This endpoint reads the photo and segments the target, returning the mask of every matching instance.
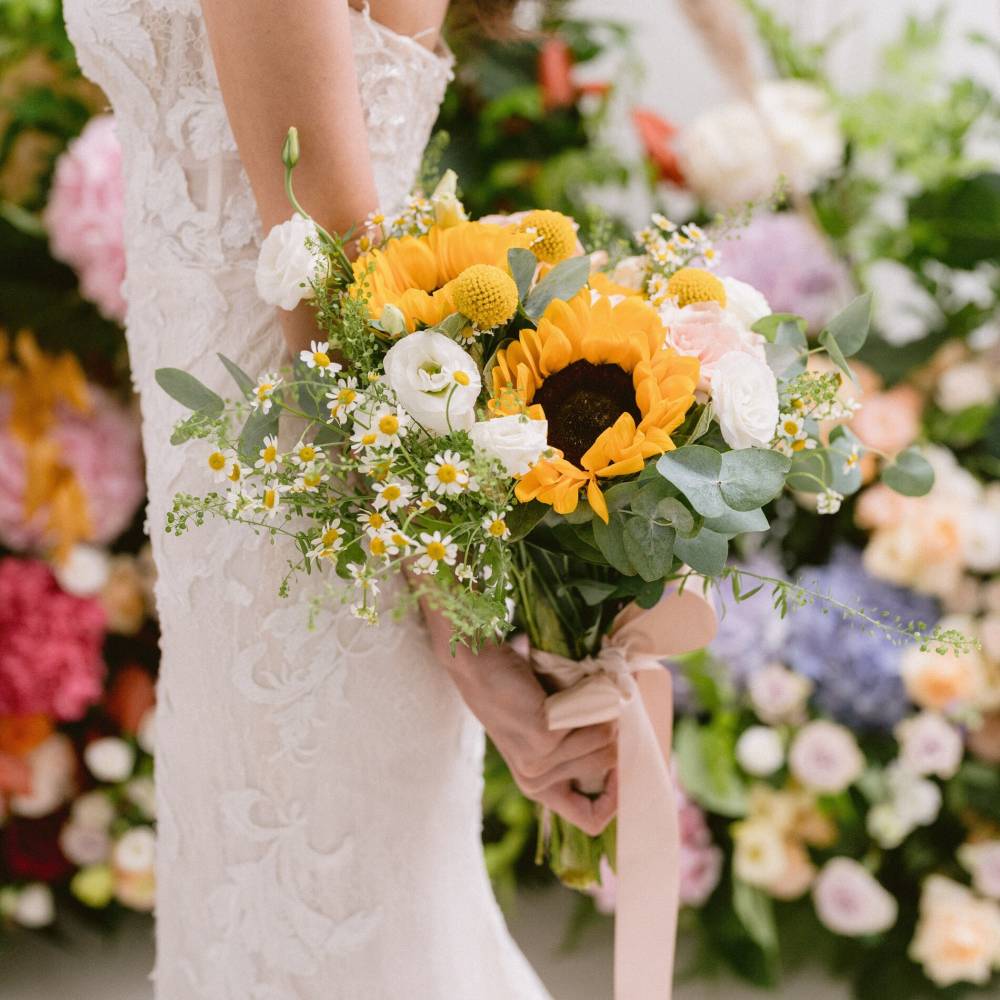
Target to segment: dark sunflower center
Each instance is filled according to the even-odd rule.
[[[642,416],[636,404],[632,376],[616,364],[594,364],[580,359],[547,378],[534,395],[532,402],[541,404],[548,422],[548,444],[560,449],[569,462],[579,465],[582,457],[601,433],[612,425],[624,413],[629,413],[638,424]]]

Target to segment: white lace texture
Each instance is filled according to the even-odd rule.
[[[149,530],[159,571],[157,601],[163,634],[157,721],[157,801],[159,832],[156,987],[158,1000],[537,1000],[546,994],[510,940],[490,890],[479,843],[482,733],[429,651],[423,630],[413,619],[372,628],[333,610],[308,631],[305,584],[283,601],[275,593],[288,558],[280,545],[219,521],[176,539],[162,532],[173,493],[202,491],[201,441],[173,448],[168,439],[178,408],[154,384],[158,366],[184,367],[221,392],[232,391],[214,353],[223,352],[252,374],[279,364],[282,344],[273,312],[259,304],[252,284],[260,227],[221,100],[197,0],[65,0],[66,21],[85,72],[104,89],[113,105],[126,168],[127,333],[134,381],[142,402],[149,491]],[[379,195],[387,209],[402,201],[412,182],[450,72],[450,61],[358,14],[353,19],[355,54]]]

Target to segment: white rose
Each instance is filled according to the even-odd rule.
[[[25,886],[19,893],[12,914],[15,921],[25,928],[40,928],[51,924],[55,917],[55,909],[53,897],[49,887],[41,883],[33,883]]]
[[[940,714],[930,711],[923,711],[902,721],[895,727],[894,734],[900,744],[900,761],[905,768],[917,775],[935,775],[945,780],[954,776],[961,762],[964,751],[964,742],[957,728]]]
[[[441,434],[457,429],[469,430],[474,421],[474,410],[481,388],[481,377],[478,367],[469,354],[448,337],[435,331],[422,331],[404,337],[387,352],[383,363],[388,383],[409,415],[430,432]]]
[[[55,733],[31,751],[27,758],[31,776],[31,791],[23,795],[15,795],[10,798],[9,805],[11,812],[25,817],[41,817],[51,813],[62,805],[73,794],[76,759],[72,744],[64,734]]]
[[[682,131],[676,143],[681,166],[690,187],[711,206],[724,209],[770,197],[783,173],[795,189],[808,192],[837,170],[842,160],[844,144],[837,117],[822,89],[803,81],[787,80],[763,83],[756,91],[756,107],[744,101],[717,106]]]
[[[732,351],[715,362],[712,378],[712,394],[713,410],[724,439],[732,448],[766,447],[773,437],[778,419],[778,393],[775,375],[764,361],[740,351]]]
[[[453,226],[468,219],[463,205],[457,196],[457,174],[449,168],[442,176],[431,197],[431,201],[435,214],[435,221],[438,226],[443,228]]]
[[[815,720],[803,727],[793,740],[789,753],[789,764],[792,774],[807,788],[821,793],[836,794],[845,790],[860,776],[864,768],[865,760],[854,736],[846,727],[826,720]]]
[[[90,545],[75,545],[65,560],[54,567],[54,574],[61,588],[66,592],[79,597],[90,597],[100,592],[108,581],[110,566],[108,554],[103,550]]]
[[[870,873],[863,865],[850,858],[836,857],[827,862],[820,872],[813,887],[813,900],[819,921],[832,932],[846,936],[863,936],[883,932],[894,925],[899,910],[896,900]]]
[[[722,282],[726,292],[726,312],[745,327],[752,327],[755,322],[771,314],[772,310],[765,296],[753,286],[747,283],[731,277],[722,277]]]
[[[151,870],[155,862],[155,854],[156,840],[154,831],[148,826],[138,826],[129,830],[115,843],[112,856],[112,865],[119,871],[130,873],[142,873]]]
[[[996,388],[989,369],[985,364],[974,362],[967,362],[947,369],[941,374],[936,387],[935,398],[942,410],[951,413],[957,412],[976,405],[992,403],[996,396]]]
[[[798,724],[804,721],[806,703],[813,687],[811,680],[789,670],[780,664],[774,663],[761,668],[750,677],[748,687],[751,703],[759,719],[772,725],[783,724]]]
[[[288,220],[273,227],[262,243],[258,259],[255,276],[256,289],[261,299],[268,304],[292,311],[301,301],[313,297],[311,284],[317,273],[319,261],[315,253],[306,244],[319,238],[313,222],[296,213]]]
[[[99,781],[117,783],[125,780],[131,775],[135,762],[135,750],[128,742],[116,737],[103,737],[88,744],[84,751],[83,757],[88,768]]]
[[[759,777],[769,776],[779,769],[784,761],[784,748],[780,735],[776,730],[766,726],[751,726],[741,734],[736,744],[735,753],[737,761],[743,770],[749,774]]]
[[[501,462],[509,475],[516,476],[525,475],[538,461],[541,455],[547,448],[547,420],[532,420],[520,415],[509,415],[488,420],[478,421],[472,426],[469,433],[474,445],[480,450]]]

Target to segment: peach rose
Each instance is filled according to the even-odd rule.
[[[944,711],[967,707],[980,708],[988,705],[990,692],[987,682],[985,664],[980,654],[974,649],[960,655],[951,650],[943,654],[935,652],[932,647],[923,652],[915,645],[905,650],[901,659],[900,669],[906,689],[912,701],[920,707]],[[941,628],[956,628],[968,635],[972,633],[969,620],[955,618],[941,620]]]

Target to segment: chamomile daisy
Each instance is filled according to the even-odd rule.
[[[443,453],[437,453],[431,461],[426,464],[425,469],[426,475],[425,479],[428,489],[435,493],[445,495],[455,495],[464,491],[469,485],[470,478],[468,470],[468,464],[457,452],[447,451]]]
[[[427,513],[433,511],[444,513],[446,509],[442,502],[427,491],[425,491],[420,497],[417,504],[419,511],[423,513]]]
[[[383,530],[390,526],[391,522],[379,510],[361,512],[357,519],[363,530],[368,534],[373,534]]]
[[[315,492],[326,482],[330,479],[329,475],[322,472],[314,466],[308,466],[303,468],[300,475],[294,480],[293,487],[295,491],[308,493]]]
[[[493,539],[504,540],[510,537],[510,530],[501,512],[492,512],[482,521],[482,526],[487,535]]]
[[[300,440],[290,452],[293,463],[301,468],[312,466],[321,456],[320,449],[311,443]]]
[[[259,459],[254,463],[254,468],[273,475],[277,473],[281,458],[278,449],[277,436],[266,436],[263,441],[263,445],[259,453]]]
[[[388,509],[393,514],[408,504],[413,491],[410,485],[404,482],[395,479],[375,485],[375,499],[373,504],[376,510]]]
[[[364,422],[376,436],[375,445],[381,448],[395,448],[401,444],[401,438],[407,433],[409,419],[405,412],[395,407],[382,406],[371,415],[364,418]]]
[[[391,534],[387,532],[379,532],[370,536],[367,541],[367,547],[372,557],[378,559],[387,559],[399,553],[399,548],[395,543]]]
[[[258,378],[257,384],[252,391],[251,405],[255,409],[259,409],[265,414],[269,413],[273,404],[273,394],[282,382],[281,377],[275,373],[266,373]]]
[[[345,544],[345,534],[341,527],[341,520],[337,518],[323,526],[317,539],[309,554],[316,559],[333,559]]]
[[[255,509],[262,513],[267,519],[272,520],[283,511],[282,497],[288,490],[288,486],[276,483],[271,485],[263,487],[254,502]]]
[[[231,449],[217,449],[211,451],[206,458],[206,463],[214,481],[218,483],[227,482],[240,482],[242,478],[242,471],[237,457]]]
[[[449,566],[453,566],[457,560],[457,546],[450,535],[442,535],[439,530],[432,533],[421,533],[420,538],[422,545],[416,565],[423,573],[435,573],[442,563]]]
[[[329,353],[329,342],[312,341],[309,349],[300,351],[300,359],[308,368],[317,370],[322,375],[332,377],[342,370],[342,366],[331,359]]]
[[[326,394],[327,406],[331,419],[335,420],[340,424],[344,424],[357,407],[364,402],[364,396],[358,388],[358,382],[356,377],[350,376],[338,380],[335,388]]]

